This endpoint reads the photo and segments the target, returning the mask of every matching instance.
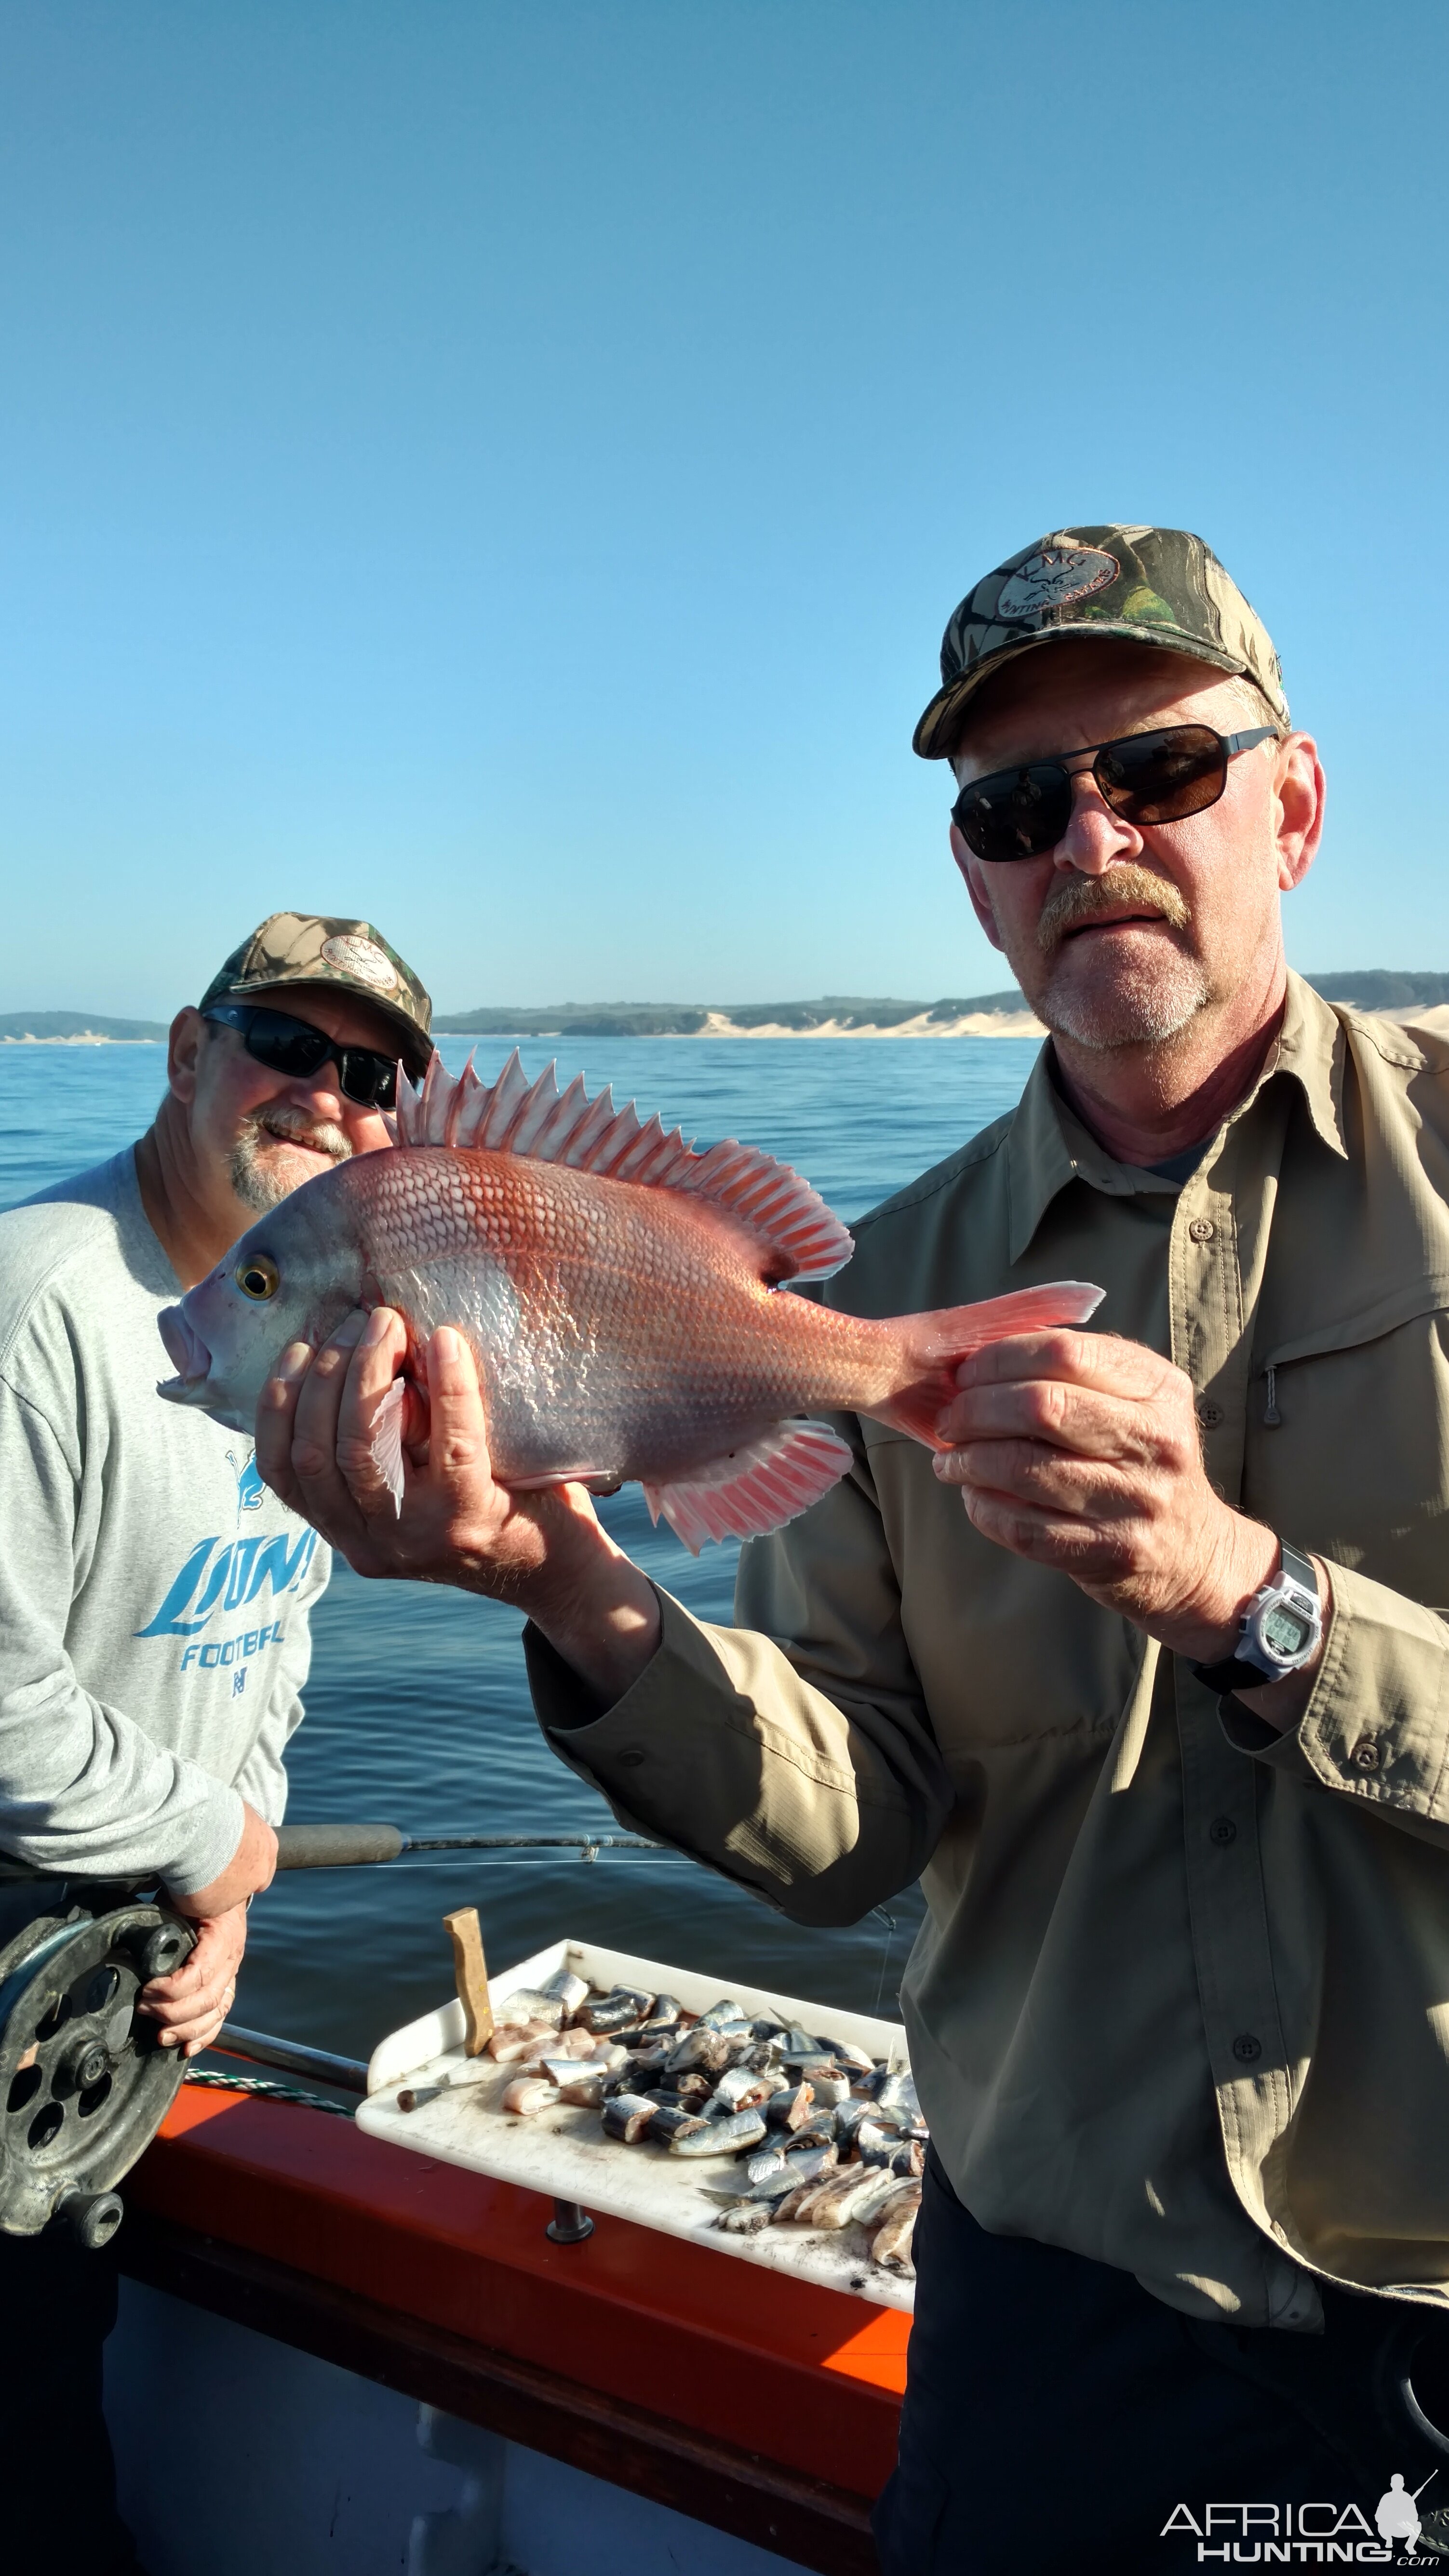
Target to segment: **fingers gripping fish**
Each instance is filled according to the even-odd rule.
[[[410,1376],[432,1331],[446,1322],[466,1335],[480,1368],[495,1478],[511,1490],[635,1480],[693,1553],[707,1540],[764,1533],[795,1517],[846,1473],[853,1453],[815,1412],[864,1412],[931,1446],[961,1358],[986,1341],[1089,1317],[1102,1292],[1079,1282],[1052,1283],[974,1305],[885,1320],[863,1320],[777,1290],[834,1274],[854,1250],[851,1235],[812,1189],[783,1163],[731,1141],[702,1152],[576,1079],[560,1093],[552,1068],[530,1085],[515,1052],[494,1084],[449,1076],[435,1053],[421,1093],[402,1091],[396,1146],[355,1158],[311,1181],[258,1221],[211,1274],[159,1320],[177,1375],[158,1391],[249,1432],[263,1384],[290,1340],[320,1344],[349,1310],[387,1305],[402,1314],[410,1337]],[[375,1455],[402,1507],[404,1382],[398,1381],[376,1425]]]

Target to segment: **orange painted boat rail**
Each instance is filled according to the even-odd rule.
[[[910,2319],[604,2215],[584,2244],[558,2247],[543,2232],[552,2204],[538,2195],[395,2148],[325,2114],[245,2095],[186,2089],[125,2189],[130,2213],[116,2245],[123,2270],[209,2307],[835,2576],[869,2576],[875,2565],[867,2512],[893,2464]]]

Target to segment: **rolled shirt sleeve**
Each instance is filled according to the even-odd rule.
[[[796,1525],[743,1551],[737,1598],[741,1627],[703,1624],[661,1590],[662,1642],[644,1673],[606,1714],[594,1717],[585,1687],[533,1628],[524,1646],[535,1703],[547,1739],[569,1766],[604,1794],[622,1824],[667,1841],[762,1895],[795,1921],[821,1926],[853,1922],[916,1878],[933,1851],[950,1805],[950,1788],[902,1634],[899,1603],[867,1470],[858,1468],[811,1510],[808,1566]],[[771,1639],[789,1636],[789,1655]]]
[[[1296,1728],[1279,1733],[1233,1697],[1221,1702],[1223,1730],[1234,1747],[1279,1772],[1351,1797],[1380,1819],[1449,1846],[1449,1627],[1440,1615],[1354,1570],[1333,1564],[1333,1605],[1323,1654],[1306,1708]]]

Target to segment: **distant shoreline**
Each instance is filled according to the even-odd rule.
[[[968,1013],[954,1020],[933,1021],[924,1012],[901,1024],[844,1024],[830,1019],[807,1027],[791,1027],[777,1021],[745,1026],[711,1011],[700,1029],[633,1032],[567,1029],[512,1031],[439,1030],[439,1038],[470,1037],[480,1043],[559,1041],[628,1035],[691,1042],[702,1038],[735,1040],[894,1039],[977,1037],[1036,1038],[1047,1032],[1028,1010],[1009,1013]],[[101,1032],[79,1032],[63,1036],[0,1034],[0,1047],[160,1047],[162,1039],[114,1038]]]
[[[619,1039],[791,1040],[1004,1039],[1038,1042],[1047,1032],[1016,988],[968,997],[948,997],[929,1002],[881,996],[825,995],[810,1001],[722,1004],[632,1002],[474,1007],[468,1011],[435,1015],[433,1033],[438,1041],[461,1039],[485,1047],[544,1042],[573,1050]],[[1364,970],[1306,977],[1323,998],[1372,1016],[1421,1025],[1437,1035],[1449,1035],[1449,973]],[[162,1046],[169,1035],[165,1024],[73,1011],[0,1014],[0,1046]]]

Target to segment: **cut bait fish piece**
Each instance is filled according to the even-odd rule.
[[[565,1966],[543,1981],[537,1992],[550,1998],[557,1998],[566,2016],[574,2012],[590,1993],[588,1981]]]
[[[752,2187],[775,2175],[784,2176],[788,2173],[784,2145],[768,2145],[748,2156],[745,2162],[745,2172]]]
[[[802,2074],[802,2081],[808,2081],[813,2087],[816,2102],[823,2107],[832,2109],[847,2103],[852,2096],[848,2074],[821,2066],[817,2063],[806,2068]]]
[[[909,2276],[914,2274],[913,2250],[913,2232],[920,2204],[920,2193],[918,2188],[889,2204],[871,2241],[871,2257],[886,2270]]]
[[[585,2060],[595,2053],[599,2044],[594,2033],[575,2025],[558,2033],[548,2054]]]
[[[875,2205],[890,2187],[890,2181],[871,2168],[863,2172],[853,2167],[816,2185],[797,2212],[799,2222],[814,2227],[838,2230],[848,2224],[858,2208]]]
[[[907,2071],[889,2075],[876,2095],[878,2108],[882,2112],[899,2113],[906,2122],[917,2122],[923,2117],[914,2078]]]
[[[702,2156],[733,2154],[759,2143],[766,2136],[765,2123],[758,2111],[750,2110],[719,2120],[701,2120],[697,2131],[682,2128],[676,2131],[670,2142],[670,2152],[677,2155]]]
[[[767,2201],[746,2200],[721,2210],[715,2224],[720,2232],[744,2235],[760,2232],[771,2223],[772,2213],[770,2205]]]
[[[602,2108],[605,2100],[605,2087],[610,2079],[602,2070],[581,2070],[575,2063],[567,2074],[559,2077],[559,2100],[572,2107]],[[556,2069],[546,2065],[545,2074],[556,2073]]]
[[[670,2142],[679,2132],[705,2128],[706,2124],[702,2118],[684,2105],[661,2098],[655,2098],[655,2116],[651,2132],[655,2137]]]
[[[700,2014],[698,2026],[703,2029],[715,2029],[726,2023],[738,2023],[745,2019],[742,2006],[733,1998],[721,1998]]]
[[[556,2035],[554,2028],[547,2023],[527,2022],[522,2024],[503,2024],[496,2027],[485,2044],[487,2052],[498,2064],[514,2063],[539,2054],[542,2047],[551,2045]]]
[[[776,2077],[742,2064],[729,2069],[721,2076],[711,2099],[711,2116],[719,2116],[726,2112],[764,2105],[785,2082],[783,2076]]]
[[[714,2075],[722,2074],[730,2062],[731,2053],[730,2044],[717,2030],[700,2022],[689,2030],[670,2053],[667,2063],[670,2073],[701,2072]]]
[[[544,2077],[524,2076],[510,2081],[504,2088],[501,2099],[503,2108],[509,2112],[521,2115],[533,2115],[558,2103],[561,2097],[560,2088]]]
[[[495,2024],[532,2022],[543,2023],[557,2030],[561,2025],[564,2008],[559,1997],[537,1989],[521,1989],[492,2003]]]
[[[803,2081],[793,2086],[788,2085],[772,2096],[765,2109],[769,2126],[791,2132],[797,2131],[805,2125],[812,2112],[814,2099],[813,2086]]]
[[[588,1999],[577,2008],[574,2018],[576,2025],[600,2035],[638,2028],[640,2019],[639,2006],[633,1998],[617,1996]]]
[[[656,2118],[658,2106],[636,2094],[621,2091],[603,2105],[603,2126],[606,2134],[627,2144],[634,2144],[648,2134]]]

